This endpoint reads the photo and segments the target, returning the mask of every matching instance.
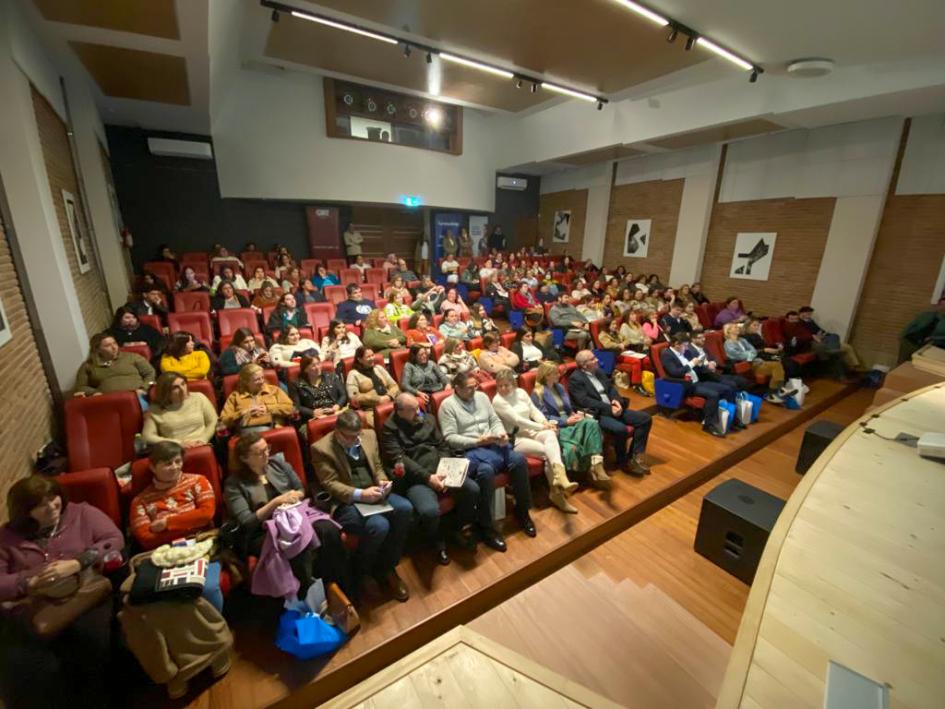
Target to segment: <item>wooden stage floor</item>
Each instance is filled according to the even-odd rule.
[[[451,548],[452,564],[446,567],[436,566],[430,555],[420,550],[402,560],[398,569],[412,591],[408,602],[386,601],[360,608],[362,627],[345,646],[327,660],[299,662],[282,653],[272,644],[279,603],[235,593],[228,601],[228,614],[236,640],[236,654],[230,674],[213,684],[207,676],[194,679],[191,694],[176,705],[195,707],[314,707],[459,624],[466,623],[584,555],[799,426],[855,390],[838,382],[819,380],[812,384],[804,409],[795,412],[766,404],[759,422],[743,431],[718,440],[701,432],[699,423],[655,417],[647,453],[654,472],[641,480],[617,473],[610,493],[583,489],[571,498],[580,514],[568,516],[547,504],[544,484],[536,485],[536,507],[532,514],[538,529],[538,538],[528,539],[511,520],[507,529],[508,551],[504,555],[481,546],[475,555]],[[163,689],[147,685],[134,693],[134,706],[168,706]]]

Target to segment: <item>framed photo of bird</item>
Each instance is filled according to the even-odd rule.
[[[652,223],[650,219],[628,219],[626,225],[623,256],[627,257],[646,258],[651,240],[651,227]]]
[[[734,278],[767,281],[772,263],[777,235],[776,233],[738,233],[736,237],[732,262],[729,277]]]

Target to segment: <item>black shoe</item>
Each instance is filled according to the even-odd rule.
[[[530,516],[526,513],[525,515],[519,518],[519,522],[526,535],[533,538],[537,536],[537,530]]]
[[[649,471],[634,460],[630,460],[622,466],[622,471],[633,477],[643,478]]]
[[[507,546],[503,536],[494,530],[481,530],[479,532],[481,541],[488,547],[500,552],[507,552]]]
[[[435,556],[436,562],[440,565],[445,566],[450,564],[450,558],[444,545],[436,549]]]
[[[474,535],[466,531],[460,531],[462,530],[454,532],[451,536],[451,541],[462,550],[475,552],[477,547],[477,542]]]
[[[734,431],[738,431],[746,429],[746,425],[736,420],[730,424],[730,428]]]
[[[715,426],[710,424],[707,424],[702,427],[703,431],[715,437],[724,438],[725,434]]]

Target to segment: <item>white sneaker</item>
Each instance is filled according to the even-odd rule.
[[[777,394],[768,392],[770,393],[764,395],[764,400],[776,404],[783,404],[783,398]]]

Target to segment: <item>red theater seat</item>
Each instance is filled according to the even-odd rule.
[[[183,331],[190,332],[199,341],[210,346],[216,340],[211,318],[208,312],[176,312],[168,314],[168,326],[171,333]]]
[[[368,283],[362,285],[362,292],[363,298],[368,299],[376,303],[382,293],[380,288],[375,284]]]
[[[172,263],[164,261],[148,261],[143,264],[143,271],[150,272],[161,279],[165,284],[169,291],[173,291],[175,283],[177,279],[177,273],[175,267]]]
[[[110,517],[117,527],[122,528],[122,515],[119,486],[112,470],[108,468],[94,468],[73,472],[63,473],[55,477],[68,500],[75,502],[83,502],[93,505]]]
[[[537,369],[532,369],[519,375],[519,386],[530,395],[533,391],[535,386],[537,375]]]
[[[67,399],[64,404],[64,412],[69,469],[75,471],[104,467],[114,469],[134,459],[134,437],[142,428],[142,414],[137,394],[133,392],[117,392],[100,395]]]
[[[516,334],[514,331],[509,331],[502,333],[500,337],[502,346],[510,349],[515,340]]]
[[[347,298],[347,294],[345,286],[341,285],[329,285],[324,287],[324,293],[326,300],[336,306]]]
[[[432,412],[434,415],[438,414],[438,410],[443,401],[447,398],[452,395],[453,391],[440,391],[432,394],[431,401]]]
[[[204,312],[208,313],[211,309],[211,302],[209,293],[200,291],[192,291],[188,292],[180,292],[174,294],[174,310],[177,313],[194,312]]]
[[[248,328],[252,333],[260,333],[258,317],[255,311],[249,308],[239,308],[237,309],[228,309],[220,310],[217,315],[221,338],[228,336],[232,337],[236,330],[242,327]]]
[[[315,331],[322,327],[328,327],[335,314],[335,306],[331,303],[326,302],[324,303],[307,303],[303,305],[309,322]]]
[[[381,268],[370,268],[365,273],[366,284],[374,284],[380,288],[387,282],[385,269]]]
[[[309,278],[315,274],[317,270],[317,268],[321,263],[321,259],[302,259],[300,262],[300,267],[304,274]]]
[[[602,330],[605,331],[610,322],[610,318],[600,319],[589,322],[589,331],[591,335],[594,346],[600,349],[603,349],[600,343],[599,335]]]
[[[297,432],[290,425],[261,432],[262,437],[268,442],[272,456],[282,452],[286,461],[294,470],[303,484],[303,488],[307,489],[307,478]],[[228,455],[227,474],[232,474],[236,469],[238,463],[236,459],[236,445],[240,437],[232,436],[228,443]]]
[[[388,403],[381,404],[374,408],[373,413],[373,427],[379,438],[381,429],[388,418],[394,411],[394,402],[386,402]]]
[[[148,325],[159,332],[163,332],[164,326],[159,315],[151,315],[143,314],[138,316],[138,319],[140,323]]]
[[[392,375],[396,382],[399,384],[402,378],[404,367],[409,358],[410,350],[408,349],[398,349],[390,352],[390,366]]]
[[[150,361],[152,354],[150,348],[145,344],[128,344],[120,347],[120,351],[136,354],[142,357],[146,360]]]
[[[361,271],[359,269],[349,268],[343,268],[339,270],[339,280],[341,284],[346,286],[347,284],[352,283],[359,284],[363,282]]]
[[[335,258],[333,259],[327,259],[326,264],[327,269],[336,273],[343,269],[347,268],[347,261],[342,258]]]

